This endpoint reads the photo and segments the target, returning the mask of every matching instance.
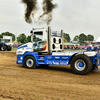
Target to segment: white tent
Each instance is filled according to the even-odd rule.
[[[96,41],[96,42],[100,42],[100,36]]]

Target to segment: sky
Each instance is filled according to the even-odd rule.
[[[40,9],[36,12],[35,19],[33,19],[33,23],[31,24],[26,23],[24,16],[25,12],[25,6],[22,2],[21,4],[21,0],[0,0],[0,33],[5,32],[7,31],[12,33],[16,35],[17,36],[22,33],[25,33],[26,36],[30,35],[30,30],[33,28],[47,28],[49,25],[53,30],[58,31],[63,30],[64,33],[68,33],[70,36],[70,37],[72,41],[75,36],[80,34],[83,33],[87,35],[89,34],[93,35],[95,40],[99,38],[97,37],[100,37],[100,0],[53,0],[53,3],[57,3],[58,6],[53,10],[52,15],[52,20],[48,26],[45,22],[38,22],[38,17],[37,19],[38,14],[42,14],[42,1],[44,0],[37,0],[38,2],[38,9]]]

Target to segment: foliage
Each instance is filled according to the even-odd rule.
[[[94,36],[90,34],[88,34],[87,37],[87,41],[93,41],[94,40]]]
[[[27,41],[26,35],[23,33],[21,34],[17,37],[17,41],[22,43],[26,43]]]
[[[38,36],[37,38],[35,34],[33,40],[34,38],[34,42],[40,41],[41,40]]]
[[[0,33],[0,38],[4,38],[3,37]]]
[[[69,34],[65,33],[64,32],[64,37],[67,42],[70,42],[70,38]]]
[[[77,41],[81,44],[85,44],[85,41],[93,41],[94,40],[94,36],[90,34],[87,35],[87,36],[83,33],[82,33],[78,36],[77,34],[74,38],[73,41]],[[21,34],[17,37],[17,41],[22,43],[31,42],[31,36],[30,36],[25,37],[27,36],[23,33]],[[15,35],[12,33],[8,32],[4,32],[0,34],[0,38],[3,38],[3,36],[12,36],[12,40],[15,41]],[[69,34],[65,33],[63,33],[64,35],[63,41],[66,42],[70,42],[71,39],[70,38]],[[39,38],[34,35],[34,40],[35,42],[40,40],[40,38]]]
[[[74,41],[79,41],[79,37],[80,36],[76,35],[73,40]]]
[[[85,44],[85,41],[87,41],[87,36],[83,33],[82,32],[79,36],[79,43],[81,44]]]
[[[31,42],[31,35],[26,38],[27,40],[27,42]]]
[[[21,34],[17,37],[17,41],[23,43],[31,42],[31,35],[26,37],[27,36],[23,33]],[[34,35],[33,40],[34,38],[34,42],[36,42],[40,40],[40,38],[39,38]]]
[[[77,34],[74,38],[73,41],[77,41],[81,44],[85,44],[85,41],[93,41],[94,40],[94,36],[90,34],[86,35],[83,33],[82,33],[78,36]]]
[[[12,41],[15,41],[15,35],[12,33],[8,32],[4,32],[0,34],[0,38],[3,38],[3,36],[12,36]]]
[[[68,41],[64,38],[63,37],[63,42],[66,43]]]

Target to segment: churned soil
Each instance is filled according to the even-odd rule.
[[[100,70],[96,71],[94,71],[86,75],[77,75],[73,74],[70,68],[70,66],[52,66],[46,67],[42,66],[35,69],[27,69],[25,68],[21,65],[17,65],[16,62],[16,53],[11,51],[9,52],[7,52],[3,51],[5,52],[0,52],[0,93],[0,100],[100,100]]]

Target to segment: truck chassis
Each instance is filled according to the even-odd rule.
[[[39,55],[38,52],[25,52],[24,55],[17,55],[17,64],[21,64],[27,68],[32,69],[36,68],[37,66],[46,65],[69,65],[70,63],[71,68],[73,72],[73,73],[77,74],[84,75],[94,70],[98,70],[98,66],[100,65],[100,53],[96,53],[95,51],[89,51],[87,52],[79,52],[75,53],[71,52],[67,52],[67,55],[64,54],[66,54],[65,52],[63,53],[58,52],[58,54],[56,53],[55,52],[50,55]],[[91,56],[90,57],[86,55],[88,53],[95,54],[97,55]],[[65,55],[62,55],[63,54]]]

